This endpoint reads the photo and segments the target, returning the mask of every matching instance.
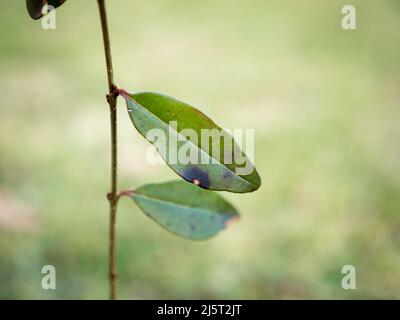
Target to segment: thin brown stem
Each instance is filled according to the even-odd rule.
[[[117,193],[117,121],[116,102],[118,94],[113,78],[113,72],[111,52],[109,34],[108,30],[107,17],[104,0],[98,0],[98,5],[99,9],[105,54],[107,71],[108,87],[107,101],[110,109],[111,133],[111,190],[107,196],[109,201],[110,209],[109,240],[109,272],[110,294],[110,299],[115,300],[117,297],[116,291],[117,279],[116,252],[116,212],[119,195]]]

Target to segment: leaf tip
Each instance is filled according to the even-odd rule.
[[[225,221],[224,224],[225,228],[227,228],[234,224],[235,224],[240,220],[240,216],[239,215],[235,215]]]
[[[51,8],[54,9],[62,5],[66,0],[51,0],[53,1],[47,0],[26,0],[26,7],[29,14],[32,19],[37,20],[48,14],[51,10]]]

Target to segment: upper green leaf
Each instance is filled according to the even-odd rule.
[[[162,94],[149,92],[133,94],[129,94],[124,91],[120,90],[126,101],[129,114],[132,121],[137,130],[148,140],[156,146],[158,151],[169,167],[186,180],[207,189],[242,193],[251,192],[259,188],[262,180],[250,161],[234,141],[231,135],[222,129],[209,118],[197,109],[186,103]],[[186,151],[198,155],[194,157],[196,161],[182,161],[180,155]],[[164,137],[148,135],[153,129],[157,129],[164,133]],[[203,128],[213,133],[212,137],[203,137],[202,132]],[[195,138],[185,132],[189,129],[195,134]],[[239,154],[241,159],[241,165],[235,161]],[[249,167],[251,171],[244,173],[240,172]],[[175,127],[170,125],[174,121]],[[171,140],[178,141],[171,144]]]
[[[26,4],[28,12],[31,17],[36,20],[40,18],[44,15],[43,12],[43,7],[47,5],[51,6],[55,8],[56,8],[63,4],[66,0],[26,0]]]
[[[211,191],[204,190],[184,181],[173,181],[165,183],[145,185],[130,193],[130,196],[146,214],[164,228],[176,235],[195,240],[205,239],[213,236],[226,227],[228,223],[239,216],[235,208],[219,195]]]

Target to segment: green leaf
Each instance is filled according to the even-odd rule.
[[[43,15],[42,10],[45,5],[48,5],[53,7],[56,8],[63,4],[66,0],[26,0],[26,5],[28,12],[31,17],[32,18],[36,20],[42,17]]]
[[[124,193],[129,195],[146,214],[165,229],[179,236],[194,240],[199,240],[208,238],[213,236],[226,227],[228,223],[239,217],[238,213],[234,207],[215,192],[204,190],[184,181],[173,181],[165,183],[145,185],[132,192]]]
[[[234,141],[231,135],[222,129],[209,118],[197,109],[188,104],[171,97],[162,94],[149,92],[133,94],[129,94],[123,90],[118,91],[125,98],[130,117],[135,127],[147,140],[156,145],[158,151],[169,167],[184,179],[206,189],[241,193],[255,191],[261,184],[260,176],[248,158]],[[181,161],[179,155],[182,150],[190,150],[197,154],[196,161]],[[147,135],[153,129],[159,129],[164,133],[165,138],[152,138]],[[215,135],[216,139],[202,136],[202,129],[211,130]],[[182,132],[190,128],[196,135],[196,139],[190,136],[186,136]],[[233,161],[236,155],[240,155],[242,164]],[[250,171],[243,173],[239,171],[250,167]],[[170,125],[172,121],[176,121],[176,128]],[[176,144],[170,142],[178,140]],[[222,135],[225,139],[220,139]]]

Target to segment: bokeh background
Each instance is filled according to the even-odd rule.
[[[351,0],[357,11],[357,31],[346,31],[341,28],[341,8],[350,1],[183,0],[131,1],[114,0],[107,3],[116,83],[130,91],[159,91],[192,103],[225,128],[254,128],[256,132],[255,163],[264,183],[257,192],[243,195],[224,194],[241,212],[242,220],[206,242],[191,242],[169,234],[145,216],[126,198],[120,202],[118,217],[119,294],[121,298],[262,299],[309,298],[313,299],[400,298],[400,90],[400,1]],[[104,97],[107,89],[104,56],[96,1],[68,0],[57,12],[57,30],[43,30],[39,21],[32,21],[25,11],[25,1],[1,1],[0,9],[0,298],[42,299],[107,298],[108,206],[105,195],[109,187],[109,112]],[[132,127],[121,99],[118,104],[120,187],[125,188],[175,179],[176,175],[165,166],[147,164],[145,154],[148,144]],[[57,272],[57,290],[41,289],[41,267],[47,264],[55,265]],[[341,289],[342,265],[353,264],[357,271],[357,290]]]

